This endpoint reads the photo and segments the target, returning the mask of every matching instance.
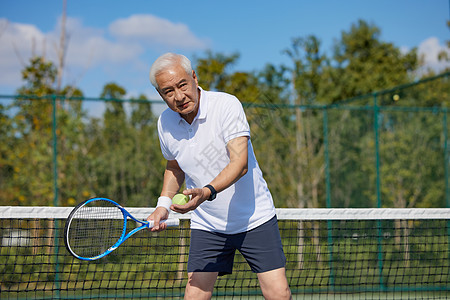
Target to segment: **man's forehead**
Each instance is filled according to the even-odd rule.
[[[183,76],[186,76],[191,75],[186,72],[186,71],[181,65],[177,64],[173,64],[166,67],[159,72],[158,72],[156,76],[159,76],[165,73],[167,74]]]
[[[187,74],[185,70],[180,66],[172,66],[174,67],[169,67],[162,70],[155,76],[157,81],[161,81],[161,80],[165,82],[168,81],[174,81],[177,83],[183,80],[187,80],[190,76],[190,74]]]

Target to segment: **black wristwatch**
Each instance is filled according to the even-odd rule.
[[[207,188],[211,191],[210,197],[206,200],[211,201],[212,201],[216,198],[217,192],[214,188],[213,186],[208,184],[209,185],[204,186]]]

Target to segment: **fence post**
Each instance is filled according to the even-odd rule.
[[[331,193],[330,176],[330,172],[329,165],[330,167],[329,158],[329,152],[328,131],[328,109],[326,106],[323,110],[323,128],[324,142],[325,168],[326,198],[326,206],[327,208],[331,208]]]
[[[448,129],[447,116],[448,110],[446,107],[443,111],[443,121],[444,155],[444,161],[445,183],[445,191],[446,207],[450,209],[450,204],[449,181],[449,165],[448,140]],[[450,261],[450,223],[449,219],[446,223],[448,236],[447,240],[448,250],[448,258]]]
[[[374,133],[375,157],[376,179],[376,197],[377,201],[376,206],[377,208],[381,208],[381,202],[380,181],[380,167],[379,146],[379,109],[377,101],[377,96],[378,96],[375,92],[374,97],[374,101],[373,105],[374,113]]]
[[[56,118],[57,114],[57,95],[52,95],[52,134],[53,156],[53,181],[54,195],[53,204],[55,207],[59,206],[58,191],[58,175],[57,154],[58,156],[57,147],[57,122]],[[54,298],[59,299],[60,295],[60,289],[59,266],[59,259],[58,255],[59,251],[59,226],[60,220],[56,219],[53,219],[54,233],[54,243],[55,275],[54,280],[56,297]]]
[[[448,110],[446,107],[443,112],[443,119],[444,149],[444,162],[445,182],[445,191],[446,207],[449,208],[450,206],[449,182],[449,168],[448,137],[448,133],[447,116]]]
[[[53,205],[55,207],[59,206],[58,191],[58,175],[57,154],[58,156],[57,149],[57,124],[56,117],[57,111],[56,113],[57,108],[56,101],[57,96],[56,95],[52,95],[52,137],[53,159],[53,188],[54,192]]]
[[[377,99],[378,94],[376,92],[373,96],[374,124],[374,134],[375,156],[376,180],[376,188],[377,208],[381,207],[380,177],[380,168],[379,145],[379,109]],[[379,284],[380,290],[385,290],[384,282],[383,277],[383,263],[382,240],[382,227],[381,220],[377,220],[377,229],[378,247],[377,252],[379,275]]]
[[[323,110],[323,125],[324,147],[325,170],[326,192],[326,207],[331,209],[331,194],[329,162],[329,153],[328,130],[328,109],[326,106]],[[330,286],[333,291],[335,287],[335,280],[333,262],[334,261],[333,256],[333,237],[332,233],[333,229],[333,220],[327,220],[327,233],[328,237],[327,238],[329,255],[330,281]]]

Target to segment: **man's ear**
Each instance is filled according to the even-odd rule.
[[[192,70],[192,76],[198,86],[198,79],[196,74],[194,70]]]

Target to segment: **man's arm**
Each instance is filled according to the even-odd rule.
[[[229,163],[210,184],[213,186],[218,193],[224,190],[233,184],[246,174],[248,170],[248,136],[244,136],[233,139],[227,143],[227,150],[230,156],[230,161]],[[207,197],[208,199],[210,194],[209,189],[205,188],[205,191],[209,191]]]
[[[167,161],[166,168],[164,173],[163,186],[161,193],[161,197],[167,197],[172,199],[174,195],[178,192],[185,179],[185,175],[179,166],[176,160],[170,160],[172,161]],[[146,219],[149,220],[153,220],[155,225],[151,230],[154,231],[160,231],[166,229],[166,224],[162,223],[160,225],[160,220],[168,219],[169,212],[166,208],[162,207],[157,207],[155,211]]]
[[[166,167],[164,174],[163,185],[161,193],[161,196],[166,196],[172,198],[179,190],[185,179],[185,175],[175,159],[167,162]]]
[[[248,172],[248,136],[241,136],[243,137],[238,137],[228,142],[227,148],[230,158],[230,162],[210,183],[218,193],[224,190],[233,184]],[[207,188],[196,188],[183,191],[184,195],[191,195],[191,200],[185,205],[172,205],[171,209],[176,212],[183,213],[193,210],[210,197],[211,191]]]

